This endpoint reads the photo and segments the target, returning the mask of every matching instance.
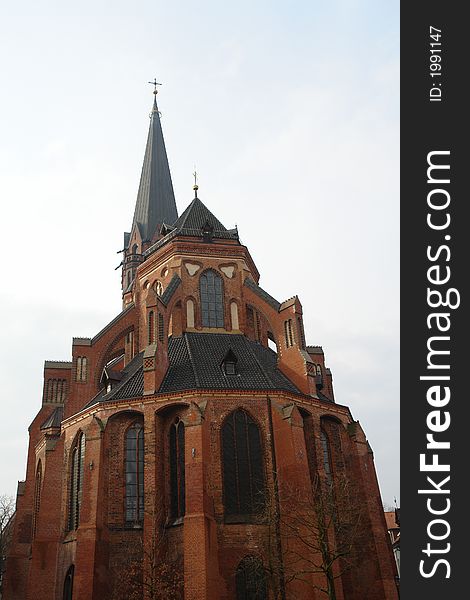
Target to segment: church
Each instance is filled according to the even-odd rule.
[[[70,361],[45,360],[42,402],[30,426],[26,478],[18,484],[12,539],[7,560],[3,596],[5,600],[183,600],[397,600],[396,572],[375,471],[373,453],[359,423],[334,395],[333,380],[321,346],[307,344],[300,298],[276,299],[259,285],[260,274],[247,247],[240,240],[237,228],[227,229],[198,197],[198,185],[194,184],[194,200],[178,215],[155,92],[141,176],[130,233],[124,233],[122,256],[122,311],[91,338],[73,337]]]

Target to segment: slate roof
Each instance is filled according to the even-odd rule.
[[[217,333],[212,334],[186,333],[182,338],[169,339],[169,348],[170,366],[160,388],[159,392],[169,392],[195,388],[204,389],[253,389],[257,390],[278,389],[299,393],[298,389],[277,369],[277,357],[276,353],[260,344],[250,340],[242,334],[237,335]],[[230,349],[237,358],[237,375],[225,375],[220,365]]]
[[[167,306],[172,297],[176,290],[179,286],[181,282],[181,278],[175,273],[160,298],[164,305]]]
[[[170,365],[159,390],[162,394],[195,389],[218,390],[236,389],[243,390],[283,390],[295,393],[300,393],[296,386],[277,368],[277,357],[275,352],[259,343],[250,340],[242,334],[196,333],[188,332],[180,337],[170,337],[168,350]],[[139,353],[124,370],[120,384],[107,394],[103,391],[89,403],[89,406],[98,402],[143,396],[143,353]],[[237,359],[237,375],[226,375],[220,365],[230,349]]]
[[[60,428],[61,422],[63,418],[63,406],[57,406],[48,418],[44,422],[40,427],[41,431],[52,427],[56,428]]]
[[[173,224],[171,228],[167,227],[170,230],[176,229],[179,235],[201,236],[202,228],[208,223],[213,229],[213,237],[238,239],[238,235],[236,229],[228,230],[224,226],[203,203],[198,197],[195,197],[179,218]]]
[[[143,240],[151,240],[158,226],[161,226],[164,222],[173,223],[178,217],[169,166],[157,104],[155,98],[150,118],[150,123],[142,170],[133,221],[138,227]],[[125,244],[129,242],[129,238],[125,236]]]
[[[239,240],[237,228],[228,230],[213,214],[203,203],[199,198],[195,197],[179,218],[172,223],[169,221],[165,221],[161,228],[161,232],[164,237],[149,248],[144,252],[144,256],[147,256],[167,243],[176,236],[181,236],[202,237],[202,228],[208,223],[213,228],[212,237],[214,238]]]
[[[248,276],[244,281],[244,285],[254,291],[258,296],[264,300],[270,305],[278,312],[281,306],[281,303],[271,296],[263,289],[258,285]]]

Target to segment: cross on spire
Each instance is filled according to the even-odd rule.
[[[155,81],[149,81],[148,83],[152,85],[154,85],[154,89],[153,93],[156,97],[157,92],[158,94],[157,85],[162,85],[162,84],[157,82],[155,77],[154,80]]]
[[[198,188],[197,181],[197,174],[196,167],[193,173],[194,179],[194,184],[193,189],[195,193],[195,198],[197,198],[197,192]]]

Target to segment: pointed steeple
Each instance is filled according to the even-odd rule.
[[[171,177],[156,98],[156,86],[155,86],[153,106],[150,115],[150,123],[145,153],[132,226],[137,225],[143,241],[151,241],[157,231],[163,223],[174,223],[178,217]]]

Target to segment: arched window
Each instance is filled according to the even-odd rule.
[[[87,379],[87,358],[85,357],[79,357],[77,358],[76,369],[76,380],[81,382],[85,382]]]
[[[69,530],[76,530],[80,521],[80,513],[82,498],[84,461],[85,449],[85,437],[83,433],[81,433],[78,438],[76,443],[72,451],[71,470],[70,478],[71,482],[70,489],[69,520]]]
[[[208,270],[203,273],[200,278],[200,291],[201,309],[202,323],[203,327],[224,327],[223,287],[222,279],[219,274],[212,270]]]
[[[262,561],[258,558],[253,556],[246,556],[239,564],[236,573],[236,600],[267,600],[266,580],[265,573]]]
[[[185,512],[185,429],[184,424],[178,417],[170,428],[170,499],[171,517],[174,519],[184,516]]]
[[[153,288],[156,293],[158,296],[162,296],[163,292],[163,285],[160,281],[156,280],[153,285]]]
[[[306,349],[305,334],[303,323],[301,317],[297,317],[299,331],[301,344],[302,349]]]
[[[158,338],[160,342],[163,342],[164,338],[164,319],[163,314],[159,313],[158,313]]]
[[[288,320],[284,322],[286,346],[289,347],[293,346],[294,342],[294,339],[292,325],[292,319],[288,319]]]
[[[127,431],[126,436],[126,452],[125,475],[126,496],[125,507],[126,521],[131,522],[140,522],[143,520],[144,506],[144,438],[142,425],[138,423],[134,423]]]
[[[323,464],[328,484],[331,485],[332,481],[331,457],[328,437],[324,430],[321,428],[320,436],[323,458]]]
[[[68,570],[64,581],[63,600],[72,600],[73,590],[74,567],[74,565],[71,565]]]
[[[155,341],[155,325],[154,312],[150,311],[148,315],[148,343],[149,345],[154,343]]]
[[[41,496],[42,472],[42,464],[40,460],[37,467],[35,480],[34,499],[34,506],[33,521],[32,532],[33,538],[35,537],[37,525],[37,521],[39,512]]]
[[[64,403],[66,396],[66,389],[67,383],[65,379],[48,379],[46,386],[46,402],[55,403]]]
[[[138,245],[136,244],[135,243],[132,247],[132,254],[138,254]]]
[[[225,511],[227,515],[240,515],[257,514],[262,507],[264,500],[264,490],[265,480],[264,476],[263,455],[259,427],[249,414],[242,409],[238,409],[230,414],[225,421],[222,428],[222,444],[223,478],[224,499]]]

